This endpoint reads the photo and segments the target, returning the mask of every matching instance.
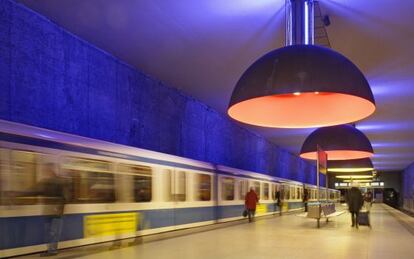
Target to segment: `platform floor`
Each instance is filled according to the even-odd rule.
[[[321,222],[321,229],[316,229],[316,220],[290,215],[259,220],[250,224],[244,224],[158,241],[117,249],[91,253],[81,253],[76,254],[76,250],[68,250],[53,258],[85,258],[92,259],[111,258],[115,259],[138,258],[149,258],[153,259],[164,258],[172,259],[219,258],[309,258],[350,258],[354,259],[365,258],[400,258],[414,259],[414,219],[384,204],[374,204],[371,213],[371,221],[372,229],[361,225],[359,229],[350,228],[350,214],[346,213],[333,219],[329,223]],[[24,258],[39,258],[39,255],[31,255]]]

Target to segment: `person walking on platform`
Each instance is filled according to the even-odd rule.
[[[62,229],[64,209],[65,204],[69,198],[70,188],[70,183],[68,179],[57,174],[55,166],[52,164],[47,164],[43,169],[43,174],[47,176],[42,180],[39,185],[42,195],[52,200],[53,200],[53,208],[50,215],[50,220],[47,226],[47,233],[46,240],[48,243],[47,247],[47,251],[41,254],[41,256],[52,256],[58,254],[58,244],[60,237]]]
[[[277,205],[279,209],[279,214],[281,217],[282,213],[282,207],[281,198],[281,194],[280,190],[277,190],[277,191],[275,195],[275,200],[276,198]]]
[[[252,222],[254,215],[255,217],[256,205],[259,200],[257,195],[253,187],[251,187],[249,192],[245,195],[245,206],[248,213],[248,216],[249,222]]]
[[[364,205],[366,209],[369,212],[370,211],[373,200],[373,195],[371,191],[369,191],[365,193],[364,198]]]
[[[362,207],[364,202],[363,197],[361,192],[357,187],[353,186],[352,188],[348,190],[347,197],[347,202],[350,213],[351,213],[352,225],[351,227],[354,227],[358,228],[358,221],[359,211],[360,211]]]
[[[303,200],[305,212],[309,211],[308,210],[308,189],[304,188],[303,196]]]

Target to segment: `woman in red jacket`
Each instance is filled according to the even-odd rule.
[[[251,187],[249,192],[246,194],[245,199],[245,206],[248,213],[249,222],[252,222],[252,218],[254,217],[256,209],[256,205],[259,200],[257,195],[253,187]]]

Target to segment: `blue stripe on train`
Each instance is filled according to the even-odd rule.
[[[152,210],[138,211],[140,219],[136,230],[150,229],[214,220],[241,216],[244,206],[242,205],[233,205],[229,206],[207,207],[171,209]],[[50,221],[50,217],[44,216],[29,216],[25,217],[0,218],[0,228],[3,232],[0,236],[0,249],[7,249],[19,247],[43,244],[47,242],[47,228]],[[119,212],[104,213],[72,214],[63,216],[63,225],[61,237],[61,241],[79,239],[83,238],[83,219],[85,215],[95,215],[100,214],[121,213]],[[267,212],[277,211],[280,209],[273,204],[267,204]],[[289,209],[302,207],[302,203],[289,203]]]
[[[7,249],[19,247],[43,244],[47,242],[48,226],[52,218],[46,216],[27,216],[25,217],[0,218],[0,227],[1,231],[0,240],[0,249]],[[152,210],[138,211],[140,218],[137,230],[165,227],[192,223],[213,220],[216,218],[217,209],[214,207],[198,207],[196,208],[164,209],[158,210]],[[121,212],[106,212],[104,213],[72,214],[63,216],[63,223],[62,232],[60,240],[65,241],[83,238],[83,220],[84,216],[89,215],[119,213]]]
[[[2,232],[0,236],[0,249],[6,249],[18,247],[42,244],[46,243],[48,235],[47,234],[51,217],[41,216],[30,216],[28,217],[0,218],[0,228]],[[80,214],[76,215],[68,215],[64,217],[64,222],[62,230],[61,240],[65,240],[78,239],[83,237],[83,215]]]
[[[288,208],[291,209],[296,209],[304,207],[304,206],[303,202],[291,202],[288,204]]]

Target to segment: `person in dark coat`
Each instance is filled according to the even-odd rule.
[[[259,199],[253,187],[251,187],[249,192],[245,195],[245,207],[248,213],[248,216],[249,222],[252,222],[253,217],[255,216],[256,206],[259,200]]]
[[[280,190],[278,190],[275,195],[276,203],[279,208],[279,215],[282,215],[282,205],[281,198],[281,194]]]
[[[348,190],[347,198],[347,202],[349,210],[351,214],[352,222],[352,227],[354,227],[358,228],[358,220],[359,212],[361,209],[363,205],[364,201],[361,191],[357,188],[356,187],[352,187],[352,188]]]
[[[303,199],[303,200],[305,211],[306,213],[308,210],[308,201],[309,197],[308,193],[308,189],[304,188]]]
[[[47,228],[46,239],[48,243],[47,247],[47,251],[41,254],[41,256],[52,256],[58,254],[58,244],[62,230],[64,209],[65,203],[68,201],[70,193],[69,187],[70,183],[68,179],[60,176],[56,173],[56,169],[53,164],[46,164],[43,169],[46,178],[40,181],[38,188],[39,188],[39,193],[43,196],[49,198],[52,205],[52,211],[49,212],[49,221],[46,226]]]

